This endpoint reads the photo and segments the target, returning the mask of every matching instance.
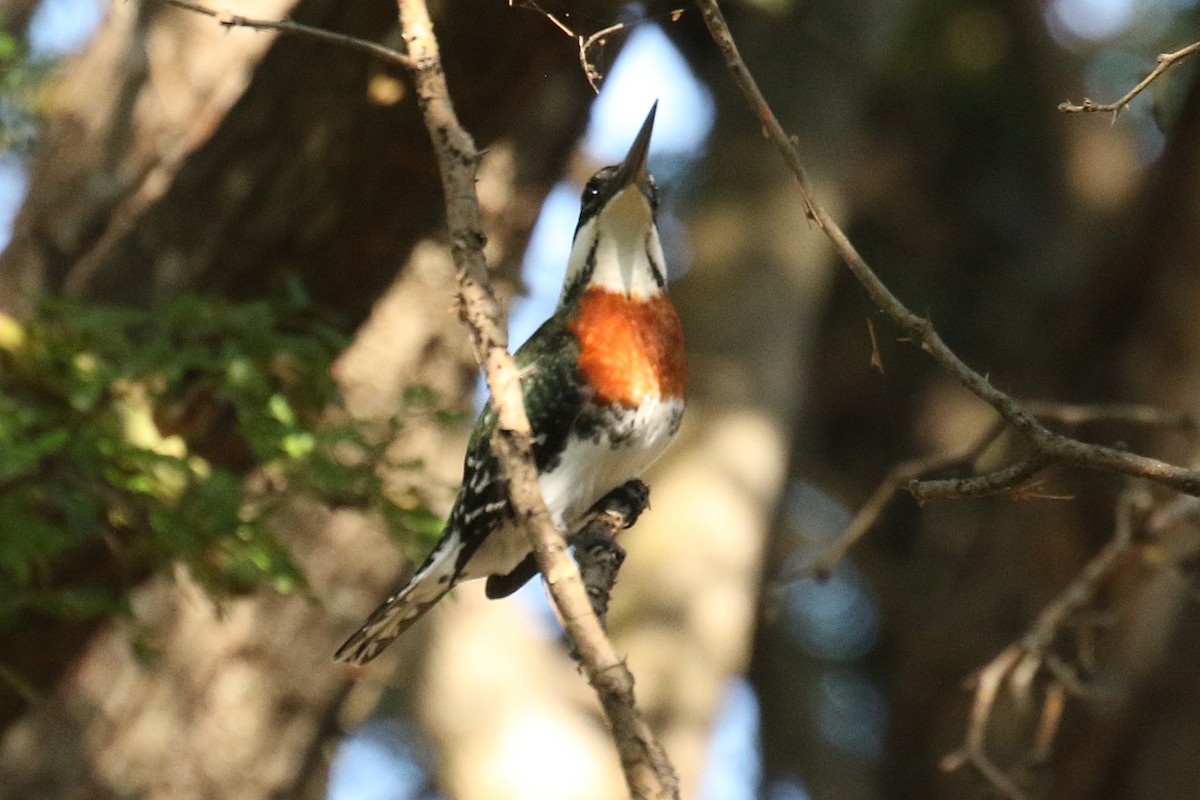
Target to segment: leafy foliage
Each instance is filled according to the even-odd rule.
[[[373,430],[341,411],[329,367],[345,343],[338,331],[316,319],[302,295],[281,302],[235,305],[190,296],[152,310],[87,307],[54,300],[29,324],[0,318],[0,628],[31,611],[82,618],[124,610],[126,587],[149,572],[181,563],[217,599],[265,585],[282,591],[305,590],[304,576],[266,523],[285,492],[304,492],[336,505],[354,505],[380,514],[392,527],[432,536],[440,522],[417,497],[389,499],[380,476],[381,460],[392,430]],[[76,566],[101,557],[120,566],[114,579],[101,586],[82,585],[71,577]]]

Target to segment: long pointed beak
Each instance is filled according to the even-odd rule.
[[[618,171],[614,179],[614,185],[620,189],[635,183],[642,184],[648,176],[647,165],[650,141],[656,114],[657,101],[655,101],[632,144],[626,156],[619,166]]]

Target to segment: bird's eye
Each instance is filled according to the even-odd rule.
[[[591,178],[585,186],[584,193],[585,198],[590,199],[594,199],[599,196],[600,191],[599,182]]]

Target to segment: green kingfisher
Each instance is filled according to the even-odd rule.
[[[568,530],[604,495],[639,475],[662,454],[679,429],[684,407],[686,368],[684,340],[676,311],[666,296],[667,272],[656,221],[659,192],[646,165],[657,103],[651,109],[622,163],[601,168],[587,183],[558,308],[515,354],[534,438],[533,449],[542,495],[559,530]],[[360,665],[370,661],[460,581],[487,577],[486,593],[489,598],[506,597],[537,572],[526,532],[515,524],[504,473],[490,446],[497,419],[490,405],[479,418],[467,448],[462,484],[440,540],[409,582],[389,597],[337,651],[336,659]]]

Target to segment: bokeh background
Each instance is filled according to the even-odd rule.
[[[594,699],[569,659],[539,586],[497,604],[465,586],[366,671],[343,670],[329,656],[429,544],[456,488],[469,422],[485,398],[457,319],[436,172],[407,75],[328,43],[234,28],[149,0],[1,0],[0,164],[0,411],[0,798],[325,798],[615,798],[625,790]],[[661,102],[650,162],[665,196],[660,221],[690,352],[689,412],[678,443],[649,476],[653,507],[630,533],[610,629],[636,678],[639,700],[678,766],[686,799],[991,798],[996,790],[968,767],[947,773],[941,761],[963,744],[975,672],[1016,639],[1111,536],[1119,479],[1061,471],[1019,495],[918,507],[903,495],[825,581],[804,573],[895,462],[967,445],[993,418],[877,313],[805,217],[794,185],[736,92],[695,10],[665,4],[474,1],[433,5],[456,109],[485,152],[479,185],[496,284],[510,305],[513,341],[527,337],[556,302],[584,178],[623,153],[651,102]],[[1200,87],[1189,63],[1173,69],[1117,118],[1060,114],[1062,100],[1115,100],[1153,67],[1155,55],[1200,39],[1195,0],[748,0],[725,5],[742,53],[804,156],[822,197],[884,280],[973,366],[1016,397],[1074,402],[1137,402],[1200,412]],[[1192,538],[1172,550],[1144,540],[1053,646],[1077,679],[1052,736],[1037,733],[1052,677],[1035,673],[1025,695],[1004,693],[989,731],[988,751],[1033,798],[1194,798],[1200,781],[1200,631]],[[243,0],[221,8],[252,17],[295,20],[400,47],[395,7],[386,0]],[[1106,424],[1073,432],[1184,464],[1196,456],[1188,433]],[[580,66],[575,38],[625,21],[587,53],[604,86],[595,97]],[[994,463],[1018,451],[1004,439],[984,457]]]

